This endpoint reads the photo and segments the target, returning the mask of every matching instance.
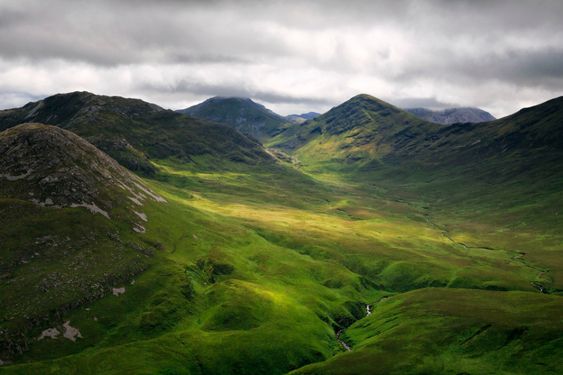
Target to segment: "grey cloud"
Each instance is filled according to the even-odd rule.
[[[211,84],[187,80],[181,80],[176,83],[169,85],[143,83],[138,86],[141,91],[152,91],[161,92],[166,91],[177,94],[183,93],[190,97],[194,96],[199,97],[214,96],[237,97],[247,97],[255,99],[262,102],[277,104],[305,104],[313,106],[325,106],[333,103],[329,99],[323,98],[296,96],[267,91],[246,86],[219,84]]]
[[[0,93],[0,110],[4,109],[8,109],[20,107],[24,104],[42,99],[46,95],[38,95],[25,92],[3,91],[3,89]]]
[[[46,61],[64,61],[68,67],[89,65],[90,73],[104,79],[112,69],[131,75],[132,87],[124,88],[129,79],[104,85],[104,89],[141,96],[147,93],[165,100],[183,95],[200,96],[224,95],[249,96],[269,103],[294,104],[326,107],[362,91],[381,96],[393,103],[420,101],[436,109],[451,101],[459,105],[487,105],[502,112],[517,110],[517,101],[511,106],[506,96],[526,92],[526,101],[543,100],[563,92],[563,2],[555,0],[522,1],[442,0],[320,0],[304,1],[214,0],[210,1],[88,0],[0,0],[0,60],[16,68],[24,60],[28,66],[44,67]],[[55,84],[33,89],[23,80],[11,84],[15,91],[32,93],[61,91]],[[147,79],[137,76],[140,66],[150,66],[166,77],[174,71],[175,77],[168,79]],[[309,83],[296,89],[288,83],[297,72],[304,72],[301,81]],[[67,86],[93,90],[77,78],[68,77]],[[265,80],[264,74],[279,75],[279,80]],[[196,68],[199,75],[189,74]]]

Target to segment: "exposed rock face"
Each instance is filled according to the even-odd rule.
[[[88,142],[73,133],[57,127],[39,124],[23,124],[0,133],[0,181],[4,180],[0,188],[0,193],[5,196],[29,200],[42,206],[65,207],[83,207],[95,214],[100,214],[109,218],[118,196],[125,194],[138,201],[150,196],[140,184],[138,178],[121,166],[114,160]],[[129,199],[128,203],[133,204]]]

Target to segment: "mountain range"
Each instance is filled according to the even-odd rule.
[[[449,108],[437,111],[423,108],[407,108],[406,111],[418,117],[427,121],[447,125],[458,123],[475,123],[486,122],[495,120],[494,116],[487,112],[478,108],[466,107],[462,107],[460,108]]]
[[[160,159],[173,157],[183,161],[195,163],[199,160],[208,159],[214,163],[220,163],[225,160],[252,163],[267,162],[270,158],[256,141],[248,138],[228,126],[186,116],[140,100],[96,95],[86,92],[75,92],[71,93],[55,95],[39,101],[30,103],[20,108],[0,111],[0,130],[25,122],[34,122],[51,124],[72,131],[86,139],[130,169],[150,175],[155,173],[149,161],[150,157]]]
[[[0,374],[38,373],[282,374],[561,373],[562,342],[563,244],[563,96],[496,120],[473,123],[464,117],[450,125],[424,119],[370,95],[360,94],[324,113],[282,117],[249,99],[216,97],[182,111],[171,111],[140,100],[78,92],[55,95],[0,114]]]

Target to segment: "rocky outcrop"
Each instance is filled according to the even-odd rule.
[[[28,200],[42,206],[57,207],[81,207],[95,214],[100,214],[109,219],[117,202],[137,207],[144,199],[162,200],[143,186],[138,178],[96,147],[73,133],[57,127],[39,124],[22,124],[0,133],[0,181],[3,181],[0,188],[0,194],[4,196]],[[123,201],[124,196],[131,199]]]

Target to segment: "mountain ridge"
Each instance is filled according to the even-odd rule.
[[[479,108],[471,107],[460,107],[448,108],[441,110],[432,110],[420,107],[415,108],[405,108],[406,111],[424,120],[445,125],[450,125],[456,123],[478,123],[492,121],[497,119],[489,113]]]
[[[317,143],[319,156],[329,159],[342,156],[342,152],[361,154],[366,157],[390,152],[395,146],[395,138],[412,138],[411,133],[421,134],[429,129],[437,129],[438,125],[425,122],[393,105],[368,94],[359,94],[339,105],[334,107],[327,112],[301,126],[291,128],[274,139],[273,146],[291,151],[299,149],[312,141]]]

